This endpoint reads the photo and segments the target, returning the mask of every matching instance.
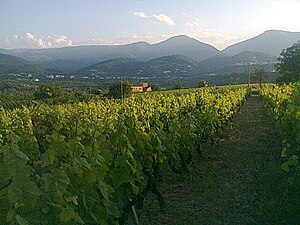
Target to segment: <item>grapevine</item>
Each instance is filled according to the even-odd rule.
[[[204,140],[213,139],[219,135],[223,126],[234,114],[246,98],[248,93],[246,87],[236,87],[207,88],[151,93],[140,95],[135,95],[122,101],[114,100],[93,100],[86,102],[59,105],[37,104],[32,106],[11,110],[0,109],[0,198],[1,202],[0,211],[0,224],[117,224],[122,224],[126,219],[127,213],[133,205],[142,205],[143,199],[148,191],[153,192],[157,197],[162,210],[165,206],[164,200],[157,187],[157,178],[160,167],[164,164],[169,165],[173,171],[181,173],[187,170],[187,165],[191,162],[192,153],[199,150],[199,143]]]

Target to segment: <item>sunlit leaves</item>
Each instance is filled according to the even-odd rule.
[[[25,224],[117,224],[124,211],[125,203],[135,199],[146,188],[149,181],[149,176],[156,177],[154,169],[166,163],[179,171],[184,170],[190,154],[198,147],[199,141],[216,137],[221,131],[223,126],[246,98],[247,91],[245,87],[221,88],[208,88],[151,93],[144,95],[136,95],[126,98],[123,102],[116,100],[103,100],[61,105],[51,105],[38,104],[32,107],[10,111],[0,109],[0,201],[8,203],[0,209],[0,218],[7,218],[5,223]]]
[[[300,153],[300,91],[300,83],[286,85],[280,86],[266,87],[262,90],[262,94],[273,114],[280,128],[284,138],[283,149],[281,154],[286,160],[282,165],[282,169],[289,174],[288,180],[291,185],[295,186],[300,187],[300,165],[299,161]]]

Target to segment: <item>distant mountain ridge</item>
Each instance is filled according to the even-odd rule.
[[[283,49],[289,47],[296,42],[300,40],[300,32],[292,32],[276,30],[269,30],[255,37],[249,39],[230,46],[223,50],[222,54],[231,56],[247,51],[261,52],[267,54],[275,56],[279,56]]]

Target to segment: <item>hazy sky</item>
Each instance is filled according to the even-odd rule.
[[[0,0],[0,48],[42,48],[79,45],[86,44],[122,44],[140,41],[146,41],[150,43],[155,43],[175,35],[184,34],[215,46],[220,49],[237,42],[257,35],[266,30],[275,29],[290,31],[300,31],[300,0]]]

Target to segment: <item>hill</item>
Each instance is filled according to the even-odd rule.
[[[0,53],[3,54],[9,54],[9,50],[8,50],[1,48],[0,49]]]
[[[266,54],[275,56],[279,56],[283,49],[290,47],[294,43],[300,40],[300,32],[291,32],[276,30],[269,30],[253,38],[235,44],[228,47],[222,51],[223,54],[231,56],[247,51],[261,52]]]
[[[187,76],[194,73],[198,71],[198,63],[192,59],[188,57],[179,55],[175,55],[171,56],[165,56],[157,58],[147,61],[140,61],[130,58],[122,58],[110,60],[92,65],[82,70],[78,71],[79,76],[86,76],[109,77],[118,77],[122,76],[131,77],[152,77],[183,76]]]
[[[134,74],[137,74],[139,70],[143,68],[144,62],[135,60],[136,59],[130,58],[116,58],[118,59],[113,59],[109,60],[89,66],[76,72],[79,76],[84,76],[107,77],[118,76],[116,77],[123,76],[130,76]]]
[[[233,56],[229,56],[219,55],[212,57],[200,63],[200,67],[202,72],[205,73],[227,73],[244,71],[248,65],[251,65],[262,66],[272,71],[274,68],[274,66],[277,62],[277,57],[268,55],[260,52],[254,52],[246,51],[241,53],[240,53]]]
[[[141,61],[131,58],[119,58],[106,61],[92,65],[76,72],[81,77],[95,77],[108,78],[115,77],[138,78],[144,77],[161,78],[179,78],[177,77],[185,78],[210,74],[228,74],[239,72],[243,72],[248,69],[248,65],[262,66],[269,71],[274,70],[274,66],[276,62],[276,57],[267,55],[267,54],[256,52],[245,52],[232,56],[217,55],[205,60],[200,63],[188,57],[180,55],[176,55],[159,57],[148,61]]]
[[[32,74],[36,74],[43,75],[50,71],[44,66],[32,63],[28,61],[21,58],[5,54],[0,54],[0,74],[8,74],[12,73],[17,74],[23,73]]]

